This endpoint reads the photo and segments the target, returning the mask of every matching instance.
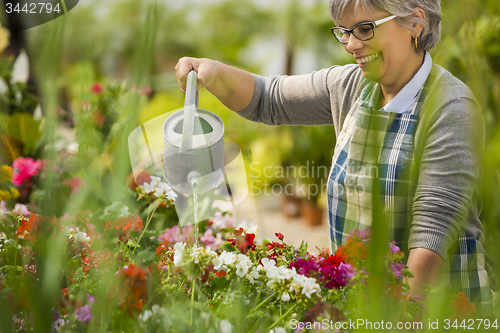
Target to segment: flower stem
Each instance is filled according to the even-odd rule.
[[[263,305],[275,295],[271,295],[265,299],[256,307],[252,309],[254,311],[261,307]]]
[[[197,278],[193,279],[193,283],[191,293],[191,301],[190,318],[190,327],[192,324],[193,316],[194,302],[194,298],[196,283],[196,279]]]
[[[297,304],[295,304],[283,315],[270,326],[267,330],[268,331],[270,331],[272,329],[281,321],[287,316],[296,308]]]
[[[133,251],[132,253],[134,254],[137,247],[144,234],[147,229],[158,206],[157,204],[156,206],[153,210],[146,224],[146,225],[143,230],[137,242],[137,246],[135,246]]]

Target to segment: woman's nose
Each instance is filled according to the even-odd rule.
[[[358,50],[364,46],[364,42],[355,37],[353,33],[350,33],[349,38],[347,43],[343,44],[346,51],[350,53],[350,54],[354,53],[354,51]]]

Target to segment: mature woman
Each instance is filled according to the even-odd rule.
[[[205,87],[225,105],[247,119],[273,125],[334,125],[337,138],[327,189],[329,230],[333,250],[346,241],[347,233],[354,228],[362,229],[372,224],[374,179],[377,180],[379,196],[389,227],[388,239],[395,239],[404,250],[409,251],[407,264],[414,276],[409,282],[412,293],[423,294],[425,285],[436,285],[441,278],[456,291],[464,291],[468,298],[482,308],[481,316],[489,316],[491,309],[491,296],[482,243],[483,237],[476,190],[480,174],[480,155],[484,145],[483,120],[477,102],[469,89],[446,70],[434,64],[428,52],[440,40],[440,0],[330,0],[331,17],[338,27],[332,29],[334,36],[355,59],[356,65],[335,66],[305,75],[294,76],[260,77],[209,59],[181,58],[175,68],[181,88],[185,87],[187,73],[193,69],[198,72],[198,88]]]

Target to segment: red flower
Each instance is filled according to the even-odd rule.
[[[256,244],[254,244],[255,234],[247,233],[246,232],[243,236],[244,230],[243,228],[239,228],[238,230],[234,230],[233,233],[236,237],[233,239],[228,239],[228,240],[233,246],[237,246],[241,253],[246,254],[249,250],[253,250],[256,248]]]
[[[160,243],[156,250],[155,254],[159,257],[166,253],[172,247],[172,243],[167,239],[164,240],[164,241]]]
[[[19,226],[16,232],[16,236],[19,237],[23,236],[24,238],[25,239],[29,239],[29,235],[31,231],[32,224],[31,219],[23,218],[22,218],[21,222],[21,226]]]
[[[339,264],[343,262],[341,258],[335,255],[330,255],[329,257],[324,260],[319,261],[318,263],[323,266],[327,265],[328,264],[332,266],[334,268],[339,266]]]
[[[121,217],[117,220],[111,221],[106,222],[105,232],[106,231],[112,229],[120,229],[123,231],[132,230],[136,230],[137,232],[141,232],[143,227],[143,221],[139,218],[141,217],[135,217],[134,219],[133,215],[129,215],[128,217]]]
[[[94,94],[100,94],[102,92],[103,88],[101,84],[97,82],[95,82],[90,88],[90,92]]]
[[[148,297],[147,281],[146,272],[142,267],[132,264],[127,267],[120,269],[119,274],[124,281],[124,289],[127,293],[123,300],[120,303],[120,307],[124,308],[127,312],[131,313],[142,310],[143,305],[143,301],[147,301]]]
[[[215,272],[215,273],[217,277],[223,277],[227,275],[227,273],[223,270],[219,270],[221,271]]]
[[[133,172],[131,172],[127,177],[127,183],[132,190],[135,191],[137,187],[144,184],[145,183],[150,183],[151,181],[151,176],[147,171],[143,171],[138,175],[136,179]]]
[[[23,236],[25,240],[29,238],[32,243],[36,240],[36,236],[40,235],[42,231],[42,228],[49,230],[53,227],[56,221],[57,221],[55,217],[44,217],[37,214],[33,214],[29,219],[24,218],[21,220],[21,224],[16,231],[16,236],[19,237]]]
[[[284,235],[280,233],[275,233],[275,235],[279,240],[283,241],[284,237]]]
[[[98,268],[99,266],[99,261],[95,253],[92,253],[91,256],[83,256],[82,254],[82,261],[83,263],[82,270],[84,274],[88,274],[88,273],[90,270],[90,268]]]

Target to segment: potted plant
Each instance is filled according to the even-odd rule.
[[[286,157],[284,164],[293,165],[295,169],[296,186],[297,194],[305,197],[301,206],[301,214],[307,224],[312,226],[321,224],[323,219],[324,212],[324,208],[319,205],[319,200],[326,191],[326,187],[333,151],[335,144],[335,133],[333,127],[329,126],[306,126],[302,127],[288,127],[293,144]]]

